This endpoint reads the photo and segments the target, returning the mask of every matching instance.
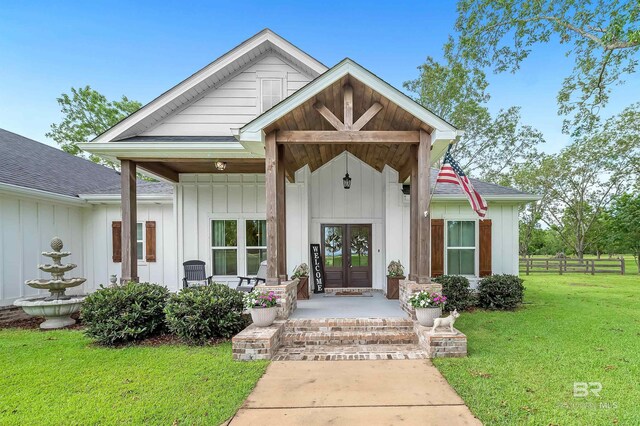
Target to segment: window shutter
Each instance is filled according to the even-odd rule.
[[[431,277],[436,277],[444,274],[444,219],[431,219]]]
[[[112,221],[112,260],[114,263],[118,263],[122,261],[122,254],[121,245],[122,241],[121,236],[121,221]]]
[[[492,224],[491,219],[479,220],[479,276],[482,277],[492,275],[492,244],[491,240]]]
[[[146,262],[156,262],[156,221],[146,221]]]

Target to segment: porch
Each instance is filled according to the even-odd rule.
[[[348,226],[344,232],[362,233],[369,225],[370,238],[364,250],[369,258],[364,266],[352,262],[362,254],[343,252],[342,269],[335,270],[336,263],[325,266],[335,268],[328,275],[336,287],[367,286],[383,289],[386,264],[392,259],[403,258],[410,279],[427,284],[431,273],[430,168],[457,134],[456,130],[351,61],[346,60],[241,128],[235,138],[238,142],[212,143],[210,153],[194,143],[165,142],[147,150],[139,149],[146,142],[136,142],[136,151],[124,149],[131,142],[119,141],[108,144],[112,155],[116,155],[122,166],[122,280],[137,280],[136,199],[136,172],[142,170],[175,183],[177,190],[176,222],[178,243],[178,264],[191,259],[208,260],[214,279],[230,283],[235,275],[251,273],[248,266],[249,251],[267,260],[267,283],[273,285],[286,281],[296,263],[308,262],[309,244],[325,242],[324,227],[331,226],[334,233],[339,226]],[[331,175],[330,181],[315,176],[324,176],[323,168],[346,156],[352,167],[361,165],[365,172],[354,176],[352,187]],[[210,221],[218,219],[236,221],[238,232],[232,243],[220,248],[211,238]],[[257,245],[242,241],[244,220],[265,221],[265,238]],[[407,213],[409,219],[405,228],[401,204],[390,205],[391,196],[401,198],[401,186],[408,178],[411,182]],[[329,217],[314,216],[312,193],[334,195],[329,200],[319,199],[316,205],[334,207]],[[218,249],[238,266],[217,268],[212,250]],[[252,178],[256,183],[251,192],[243,192],[244,178]],[[227,195],[220,205],[215,198],[217,183]],[[362,199],[355,214],[347,206],[353,197]],[[200,193],[207,175],[212,194]],[[239,208],[231,208],[230,199],[239,196]],[[396,187],[391,194],[390,184],[394,179]],[[404,238],[392,240],[401,231]],[[255,203],[248,212],[246,203]],[[293,194],[300,200],[288,201]]]
[[[363,293],[355,293],[363,295],[344,296],[336,295],[334,291],[323,294],[312,294],[309,300],[298,300],[296,309],[290,316],[291,319],[353,318],[407,318],[407,313],[402,310],[398,300],[388,300],[381,291],[366,291]]]

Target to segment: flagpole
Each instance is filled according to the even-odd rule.
[[[432,188],[430,196],[429,204],[430,210],[431,208],[431,203],[432,199],[435,194],[435,190],[437,185],[438,180],[436,177],[436,180]],[[442,167],[442,159],[445,157],[443,156],[441,160],[439,162],[438,173]],[[447,153],[449,152],[452,146],[452,143],[450,143],[447,149]],[[424,212],[426,218],[428,216],[427,212]],[[429,171],[431,174],[430,170]]]

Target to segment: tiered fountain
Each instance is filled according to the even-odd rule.
[[[26,280],[25,284],[33,288],[49,290],[50,295],[23,298],[15,301],[13,305],[20,306],[28,314],[34,316],[44,316],[46,320],[39,327],[45,329],[61,328],[75,324],[75,320],[69,316],[79,311],[85,296],[79,295],[69,296],[65,295],[66,289],[78,286],[85,282],[86,278],[65,278],[63,274],[76,268],[76,264],[62,264],[61,259],[70,255],[70,252],[62,252],[63,243],[60,238],[56,237],[51,240],[52,252],[42,252],[43,256],[53,259],[53,264],[38,265],[39,269],[52,275],[51,279]]]

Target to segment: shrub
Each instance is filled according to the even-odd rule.
[[[524,292],[523,280],[517,276],[513,275],[492,275],[481,280],[478,287],[478,301],[480,306],[487,309],[504,310],[510,310],[515,309],[518,305],[522,303]]]
[[[388,266],[387,271],[388,271],[387,276],[392,277],[403,277],[404,275],[404,268],[399,259],[398,261],[391,261]]]
[[[434,281],[442,285],[442,292],[447,298],[446,310],[451,311],[455,309],[462,311],[474,305],[474,300],[468,279],[464,276],[448,275],[444,275],[434,278]]]
[[[121,286],[102,288],[87,297],[82,305],[81,314],[81,319],[85,327],[85,334],[101,344],[108,345],[113,345],[141,340],[160,333],[166,330],[164,310],[169,293],[168,288],[155,284],[130,282]]]
[[[192,344],[204,344],[210,339],[222,337],[228,339],[244,328],[245,321],[242,315],[243,309],[243,297],[241,293],[222,284],[214,283],[210,285],[185,288],[179,293],[171,296],[165,309],[166,318],[170,331],[178,336],[186,342]]]

